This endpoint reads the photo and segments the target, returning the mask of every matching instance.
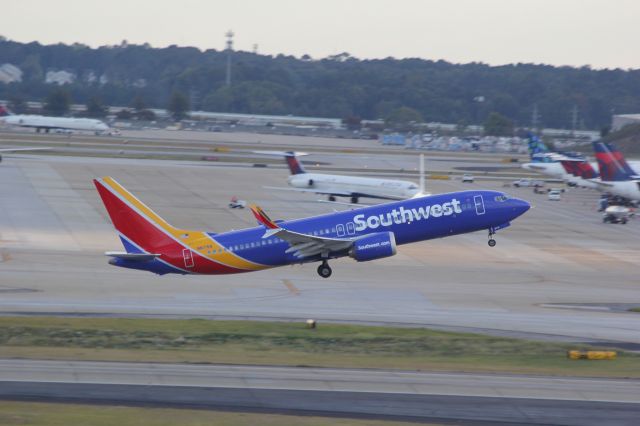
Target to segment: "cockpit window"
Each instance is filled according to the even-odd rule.
[[[509,197],[505,195],[500,195],[495,197],[495,200],[499,202],[505,202]]]

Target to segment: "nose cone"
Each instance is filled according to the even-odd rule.
[[[512,202],[512,206],[514,213],[514,218],[521,216],[523,214],[531,208],[531,206],[527,201],[515,198],[511,200]]]

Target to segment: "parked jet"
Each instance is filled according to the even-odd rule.
[[[82,118],[54,117],[38,115],[13,115],[4,107],[0,104],[0,119],[9,125],[24,127],[35,128],[38,133],[42,131],[48,133],[52,130],[89,131],[99,134],[106,132],[110,129],[108,125],[101,121],[96,119]]]
[[[560,159],[561,164],[570,177],[566,181],[570,184],[586,188],[595,189],[601,189],[594,180],[599,179],[599,174],[588,161],[571,158]]]
[[[538,136],[530,134],[528,144],[531,161],[522,165],[522,168],[541,173],[554,178],[565,179],[570,179],[571,175],[566,172],[559,160],[569,158],[584,160],[584,158],[580,157],[573,153],[559,153],[551,152]]]
[[[260,224],[256,227],[217,234],[173,227],[110,177],[93,180],[99,194],[126,250],[122,252],[107,252],[111,265],[153,272],[160,275],[169,273],[188,274],[228,274],[254,271],[286,265],[321,261],[317,271],[322,278],[328,278],[332,273],[328,260],[348,256],[358,261],[368,261],[396,255],[397,245],[483,230],[488,230],[490,247],[496,246],[492,235],[531,208],[527,202],[496,191],[467,191],[442,194],[290,221],[272,221],[258,206],[252,206],[253,213]]]
[[[529,150],[531,161],[522,165],[524,169],[538,172],[554,178],[562,179],[571,182],[574,176],[565,169],[560,160],[583,162],[587,160],[582,156],[573,152],[551,152],[541,140],[536,135],[529,135]],[[632,167],[640,170],[640,161],[630,162]],[[599,167],[597,162],[589,162],[591,168],[595,170]]]
[[[424,192],[423,163],[421,158],[421,169],[420,186],[409,181],[390,179],[385,179],[314,173],[308,173],[298,159],[299,156],[308,154],[292,152],[256,151],[254,153],[270,155],[283,155],[292,175],[288,179],[288,184],[293,188],[267,187],[269,189],[287,190],[328,195],[329,201],[336,201],[336,196],[349,197],[352,204],[357,204],[360,198],[371,198],[391,200],[400,200],[425,196],[429,194]]]
[[[627,163],[622,154],[613,144],[602,142],[594,142],[593,145],[600,172],[600,179],[593,181],[599,186],[601,190],[635,201],[640,201],[640,175]]]

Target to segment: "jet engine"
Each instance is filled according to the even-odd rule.
[[[368,261],[381,258],[393,256],[397,253],[395,238],[394,234],[391,232],[381,232],[366,235],[355,241],[349,253],[349,256],[360,262],[364,261]]]

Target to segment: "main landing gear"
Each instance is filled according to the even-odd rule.
[[[328,278],[330,277],[332,273],[332,269],[331,268],[326,260],[325,259],[319,267],[318,267],[317,271],[320,276],[324,278]]]
[[[494,229],[489,229],[489,233],[488,236],[489,238],[488,243],[489,247],[495,247],[496,243],[496,240],[492,238],[495,233],[493,230]]]

